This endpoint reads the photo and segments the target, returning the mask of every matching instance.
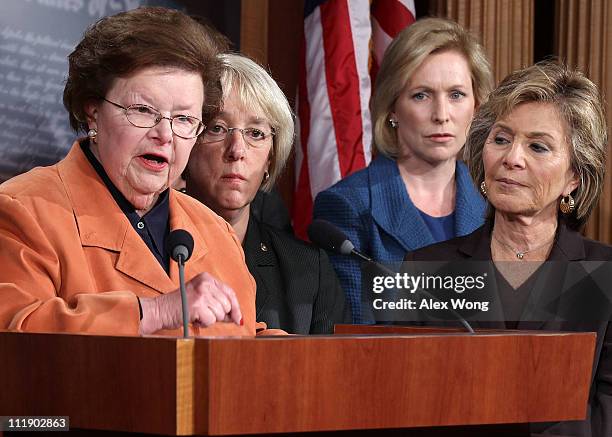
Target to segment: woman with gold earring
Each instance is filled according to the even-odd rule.
[[[466,143],[464,155],[472,176],[489,202],[488,220],[483,226],[469,235],[426,247],[408,254],[405,259],[409,261],[493,261],[486,294],[497,301],[503,319],[493,321],[499,328],[597,332],[597,340],[587,420],[567,423],[532,425],[532,433],[546,431],[545,435],[612,436],[612,395],[608,388],[612,385],[612,313],[608,284],[601,284],[587,276],[584,282],[573,281],[576,267],[584,270],[584,261],[612,261],[612,246],[584,238],[579,232],[596,206],[602,190],[605,172],[607,132],[601,94],[595,85],[581,73],[555,62],[545,62],[510,74],[491,95],[476,114]]]
[[[142,7],[104,17],[88,28],[68,58],[68,72],[62,98],[72,127],[78,135],[87,134],[74,142],[67,156],[54,165],[36,168],[0,184],[0,329],[34,332],[83,333],[102,335],[181,335],[183,308],[179,286],[181,276],[167,249],[170,233],[178,228],[191,232],[196,243],[185,270],[190,335],[214,336],[218,335],[253,336],[264,327],[255,321],[255,284],[242,258],[242,252],[226,223],[194,199],[169,188],[185,168],[191,151],[209,119],[217,112],[220,94],[218,53],[221,48],[219,35],[176,9]]]
[[[376,81],[371,104],[374,144],[378,154],[368,167],[349,176],[316,196],[313,213],[314,218],[328,220],[340,228],[357,248],[381,263],[400,263],[406,252],[454,237],[468,234],[482,225],[486,207],[465,166],[456,158],[464,144],[474,112],[487,97],[492,85],[492,74],[483,48],[471,34],[455,22],[439,18],[420,19],[399,33],[386,51]],[[361,261],[342,255],[332,255],[331,259],[352,308],[354,323],[375,323],[372,298],[362,296]]]

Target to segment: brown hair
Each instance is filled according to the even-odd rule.
[[[64,105],[69,113],[71,127],[76,131],[88,129],[84,109],[86,103],[104,97],[117,77],[125,77],[143,68],[156,66],[161,67],[177,68],[201,75],[204,87],[203,123],[205,123],[217,113],[221,97],[220,74],[220,64],[216,57],[219,51],[224,50],[222,40],[210,26],[205,27],[180,11],[159,7],[144,7],[103,18],[90,27],[85,33],[81,41],[69,56],[69,71],[63,97]]]
[[[548,60],[514,72],[507,76],[490,95],[488,101],[482,105],[473,120],[464,149],[464,159],[467,163],[474,182],[479,186],[484,179],[484,169],[482,154],[485,143],[495,122],[506,116],[520,104],[530,102],[542,102],[554,104],[565,124],[566,139],[570,152],[571,166],[580,179],[579,185],[572,194],[576,202],[576,208],[566,219],[569,226],[576,229],[585,224],[596,205],[602,190],[605,172],[607,133],[603,99],[596,85],[580,72],[572,69],[559,62]]]
[[[429,55],[447,50],[456,51],[465,57],[470,69],[473,90],[477,107],[485,100],[492,88],[493,80],[490,66],[483,48],[473,36],[456,22],[440,18],[421,19],[402,30],[391,43],[385,52],[377,77],[371,105],[374,141],[376,148],[387,157],[396,157],[398,153],[397,134],[389,123],[389,117],[395,103],[404,87],[414,72]]]

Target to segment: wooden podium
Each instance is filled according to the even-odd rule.
[[[354,334],[371,328],[343,326],[337,330],[351,335],[184,339],[157,337],[146,338],[0,332],[0,416],[37,415],[69,416],[71,428],[177,435],[218,435],[402,428],[576,420],[585,418],[596,334],[504,331],[478,332],[474,335],[430,329],[395,329],[395,334]],[[388,332],[388,328],[372,328]]]

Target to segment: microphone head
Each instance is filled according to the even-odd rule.
[[[183,262],[187,261],[190,257],[193,251],[194,245],[194,241],[192,236],[188,231],[181,229],[176,229],[169,234],[166,240],[166,248],[172,259],[178,262],[180,256]]]
[[[307,232],[309,239],[318,246],[328,251],[344,255],[350,255],[354,248],[354,246],[347,237],[342,230],[333,224],[325,220],[315,218],[309,226]]]

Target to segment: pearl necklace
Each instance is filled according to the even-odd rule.
[[[544,243],[538,246],[528,250],[520,251],[501,241],[493,234],[493,238],[499,243],[514,252],[517,258],[517,259],[522,260],[526,254],[534,251],[546,246],[554,240],[554,237],[548,240]]]

